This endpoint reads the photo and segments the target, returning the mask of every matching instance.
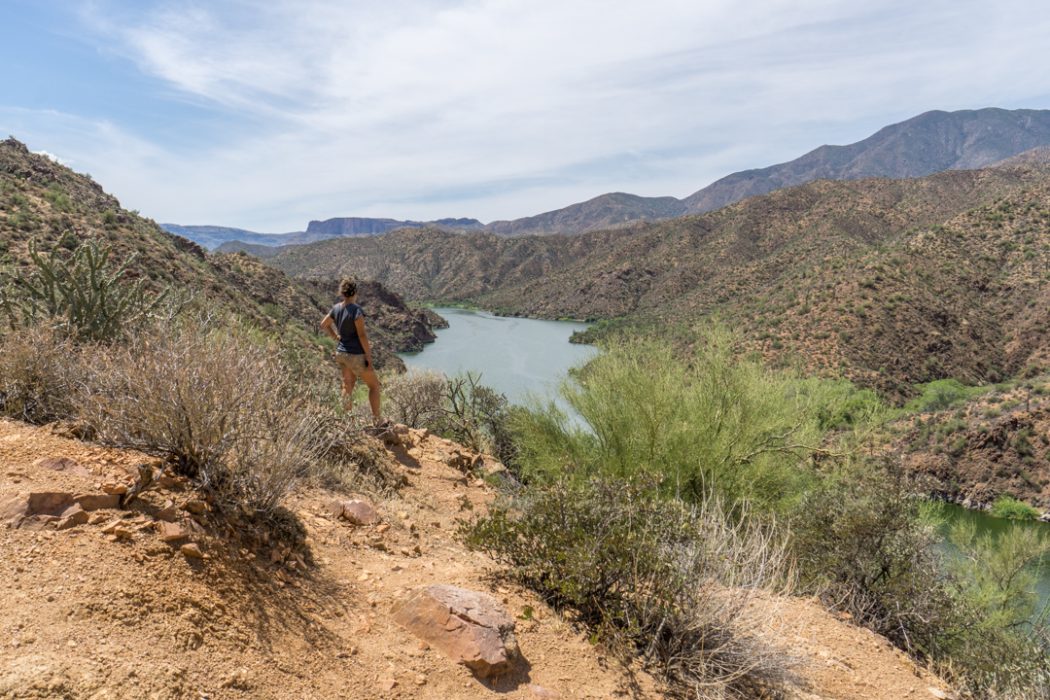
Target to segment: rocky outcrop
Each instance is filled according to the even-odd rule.
[[[398,624],[436,648],[451,659],[468,667],[481,679],[509,671],[519,652],[514,634],[515,622],[496,599],[487,594],[448,585],[432,585],[415,591],[394,608],[393,618]]]

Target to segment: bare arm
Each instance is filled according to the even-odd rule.
[[[367,366],[373,367],[370,345],[365,328],[365,324],[363,316],[357,318],[355,321],[355,325],[360,342],[365,355]]]
[[[338,343],[340,340],[339,334],[335,331],[334,324],[334,320],[330,314],[327,314],[322,320],[320,324],[321,329],[324,331]]]

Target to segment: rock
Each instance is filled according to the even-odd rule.
[[[342,508],[339,517],[355,525],[367,525],[375,523],[379,520],[379,515],[374,506],[368,501],[361,499],[352,499],[341,503]]]
[[[935,687],[928,687],[927,689],[931,696],[940,700],[947,700],[951,697],[947,692]]]
[[[88,514],[79,503],[75,503],[62,513],[61,518],[56,525],[56,529],[63,530],[87,523],[89,518]]]
[[[451,659],[468,667],[481,679],[508,671],[518,653],[514,632],[515,622],[495,598],[487,594],[447,585],[432,585],[413,592],[393,610],[393,618],[402,627],[436,648]]]
[[[183,509],[194,515],[202,515],[207,512],[208,506],[203,500],[192,499],[185,502],[182,506]]]
[[[172,523],[176,521],[178,515],[178,511],[172,502],[168,501],[165,506],[165,507],[157,511],[154,516],[156,519]]]
[[[162,541],[169,543],[173,543],[188,537],[188,534],[184,528],[178,524],[173,522],[166,522],[162,521],[157,523],[157,529]]]
[[[191,542],[183,545],[180,547],[180,551],[187,559],[203,559],[204,555],[197,544]]]
[[[75,496],[74,499],[85,511],[92,511],[104,509],[115,509],[119,507],[119,495],[104,493],[102,494],[83,494]]]
[[[530,684],[528,688],[530,692],[534,697],[550,700],[554,700],[561,697],[560,694],[554,691],[537,684]]]
[[[127,485],[115,482],[106,482],[101,485],[101,489],[104,493],[119,496],[126,494],[128,490]]]
[[[65,492],[34,492],[27,495],[17,495],[9,497],[0,502],[0,521],[7,521],[11,527],[39,527],[64,517],[64,514],[75,502],[72,494]]]
[[[44,515],[59,516],[68,508],[74,504],[74,498],[71,493],[63,492],[38,492],[29,494],[27,502],[26,516],[31,517],[37,515]]]
[[[78,475],[79,476],[91,476],[92,472],[74,460],[63,457],[45,457],[36,460],[32,465],[38,468]]]

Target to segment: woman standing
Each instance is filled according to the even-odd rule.
[[[357,380],[361,379],[368,386],[370,407],[376,424],[381,424],[380,401],[380,382],[374,370],[370,345],[365,328],[364,311],[357,303],[357,284],[353,281],[344,277],[338,289],[343,301],[334,306],[321,321],[321,329],[338,342],[335,356],[341,371],[342,381],[342,392],[345,408],[349,413],[352,409],[352,396]]]

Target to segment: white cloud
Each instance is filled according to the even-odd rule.
[[[94,146],[65,142],[52,147],[87,165],[105,186],[158,219],[282,230],[301,228],[308,219],[344,215],[507,218],[537,213],[612,190],[684,196],[730,171],[789,159],[826,141],[860,139],[878,127],[932,108],[1039,106],[1025,101],[1050,94],[1050,56],[1044,49],[1050,18],[1041,3],[1006,0],[994,5],[974,0],[928,2],[819,0],[597,2],[593,0],[465,0],[369,3],[316,0],[273,0],[267,3],[167,3],[134,12],[96,3],[86,15],[98,41],[190,99],[239,119],[240,129],[217,147],[207,138],[199,148],[165,150],[110,123],[91,122],[78,128],[101,138]]]

